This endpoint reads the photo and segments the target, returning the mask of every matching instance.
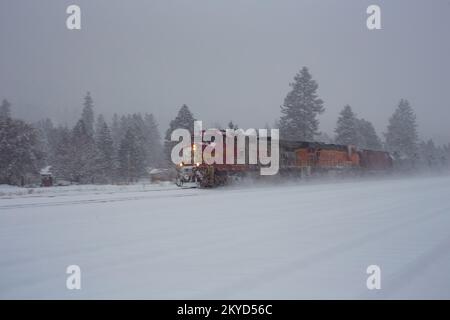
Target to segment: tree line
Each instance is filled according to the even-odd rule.
[[[51,166],[51,173],[61,181],[84,184],[89,183],[131,183],[148,174],[147,169],[159,167],[163,164],[162,145],[157,122],[152,114],[128,114],[120,116],[115,113],[109,124],[101,114],[95,117],[93,100],[89,92],[85,96],[80,118],[72,128],[65,125],[55,126],[49,118],[30,124],[11,117],[10,102],[3,100],[0,110],[0,151],[2,155],[0,163],[0,184],[13,184],[22,185],[30,178],[37,174],[42,167]]]

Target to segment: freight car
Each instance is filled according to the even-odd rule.
[[[345,145],[329,144],[314,142],[279,140],[279,175],[301,177],[318,176],[333,172],[344,174],[362,174],[374,172],[386,171],[392,168],[392,158],[388,152],[372,150],[359,150],[353,145]],[[259,161],[255,164],[237,164],[237,151],[235,145],[234,160],[232,164],[208,164],[203,161],[197,163],[183,162],[178,165],[178,174],[176,180],[176,184],[181,187],[213,187],[226,184],[244,177],[259,177],[260,167]],[[201,146],[193,145],[192,150],[196,148],[205,148],[209,143],[202,142]],[[221,157],[226,158],[226,150],[224,146]],[[244,148],[248,158],[248,144]],[[270,145],[270,136],[268,140]]]

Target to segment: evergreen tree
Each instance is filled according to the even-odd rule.
[[[337,144],[346,145],[358,145],[358,134],[357,121],[356,116],[349,105],[346,105],[340,113],[340,115],[337,121],[337,125],[335,131],[336,134],[335,141]]]
[[[145,114],[144,118],[145,128],[145,134],[147,142],[147,146],[148,164],[153,167],[157,167],[161,165],[163,160],[162,153],[163,149],[161,143],[161,137],[159,131],[157,122],[152,114]]]
[[[4,118],[10,118],[11,116],[11,111],[10,107],[11,105],[8,100],[4,99],[3,99],[2,103],[0,106],[0,118],[6,119]]]
[[[71,149],[70,155],[71,157],[70,161],[71,165],[70,168],[73,181],[80,183],[94,183],[95,181],[96,147],[94,139],[89,133],[89,131],[86,127],[84,121],[80,119],[72,130],[71,137],[71,141],[70,145]]]
[[[141,156],[140,147],[138,141],[133,133],[133,131],[130,127],[126,132],[126,133],[120,145],[118,154],[119,168],[120,177],[128,183],[136,181],[141,175],[144,167],[144,160]]]
[[[111,182],[114,174],[115,165],[114,156],[115,155],[113,142],[109,128],[107,124],[104,120],[103,116],[100,115],[97,120],[96,127],[96,140],[95,138],[97,152],[96,161],[96,176],[98,181],[103,182]]]
[[[132,132],[135,138],[137,143],[136,154],[140,159],[139,160],[142,165],[140,169],[140,174],[145,174],[145,170],[149,165],[149,154],[151,151],[149,148],[149,140],[147,134],[147,130],[146,125],[142,116],[140,113],[131,115],[129,128]]]
[[[165,144],[164,144],[166,160],[169,165],[173,164],[170,157],[172,148],[178,142],[172,142],[170,138],[173,131],[177,129],[186,129],[190,131],[192,136],[194,129],[194,123],[195,119],[193,115],[189,109],[187,105],[184,104],[180,109],[175,119],[171,120],[169,127],[166,132],[165,139]]]
[[[94,136],[97,137],[97,132],[101,130],[104,126],[106,123],[105,119],[103,115],[104,114],[99,114],[95,122],[95,128],[94,132],[95,132]]]
[[[290,140],[313,141],[315,136],[318,132],[319,123],[317,116],[324,112],[323,101],[319,99],[317,94],[318,84],[312,78],[307,68],[303,67],[299,73],[294,78],[294,83],[289,84],[292,89],[287,95],[281,108],[282,115],[280,119],[279,126],[281,137],[284,139]]]
[[[120,118],[120,127],[119,125],[120,130],[120,134],[119,135],[120,137],[119,146],[122,141],[125,135],[129,128],[131,128],[132,124],[131,123],[131,115],[122,115]]]
[[[23,121],[10,118],[11,117],[0,117],[0,184],[9,184],[24,185],[27,175],[32,174],[37,174],[38,170],[37,165],[41,156],[37,148],[37,135],[35,129]]]
[[[54,129],[52,121],[48,118],[39,121],[32,126],[36,129],[37,139],[37,147],[42,155],[41,161],[39,164],[40,168],[51,165],[52,149],[50,143]]]
[[[433,140],[431,139],[430,139],[426,142],[423,141],[419,143],[418,147],[419,155],[421,161],[423,165],[430,168],[439,166],[442,162],[442,156],[444,156],[445,157],[442,150],[436,146]]]
[[[170,140],[171,133],[176,129],[182,128],[188,130],[193,134],[194,123],[195,119],[193,115],[189,109],[187,105],[184,104],[180,109],[175,119],[170,122],[169,128],[166,133],[166,140]]]
[[[115,113],[113,116],[111,126],[111,134],[114,144],[114,149],[117,151],[119,147],[120,143],[122,139],[122,134],[120,124],[120,120],[119,116]]]
[[[59,126],[53,130],[51,135],[49,137],[49,142],[51,153],[49,157],[49,163],[52,167],[52,173],[54,174],[56,179],[72,181],[73,172],[72,167],[72,146],[71,133],[69,129],[65,126]]]
[[[389,120],[387,131],[385,134],[387,150],[393,153],[395,153],[399,158],[413,160],[417,158],[417,151],[418,137],[416,120],[416,116],[412,108],[407,100],[402,99],[394,113]]]
[[[90,92],[87,92],[86,97],[85,95],[81,119],[83,120],[84,124],[87,134],[91,136],[92,138],[94,135],[94,114],[93,107],[94,107],[92,98]]]
[[[382,150],[382,144],[380,139],[378,136],[372,123],[364,119],[357,119],[356,123],[358,134],[358,141],[357,146],[364,149],[375,150]]]

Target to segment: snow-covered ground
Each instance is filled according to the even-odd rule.
[[[149,298],[218,299],[340,298],[450,298],[450,176],[437,177],[393,178],[377,180],[255,186],[207,190],[193,189],[178,189],[172,186],[94,187],[66,187],[37,190],[30,194],[11,190],[0,199],[0,298]],[[81,290],[66,290],[66,266],[75,264],[81,267]],[[374,264],[381,267],[381,290],[366,289],[366,267]]]

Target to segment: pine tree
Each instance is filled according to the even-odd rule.
[[[95,132],[94,136],[97,137],[97,132],[101,130],[106,123],[105,119],[103,115],[104,114],[99,114],[95,122],[95,128],[94,132]]]
[[[114,147],[116,151],[118,150],[120,143],[122,139],[122,134],[120,126],[120,121],[119,116],[115,113],[113,116],[111,126],[111,133],[114,144]]]
[[[51,151],[49,158],[49,163],[52,167],[52,172],[55,176],[56,179],[63,180],[72,181],[73,172],[72,167],[72,148],[71,133],[69,129],[65,126],[59,126],[53,130],[51,135],[49,137],[49,143]]]
[[[307,68],[303,67],[299,73],[294,78],[294,83],[289,84],[292,89],[287,95],[281,108],[282,115],[280,119],[279,126],[281,137],[284,139],[290,140],[313,141],[315,136],[318,132],[319,123],[317,116],[324,112],[323,101],[319,99],[317,94],[318,84],[312,78]]]
[[[389,124],[387,129],[387,133],[385,133],[386,141],[386,145],[388,150],[402,159],[406,159],[413,160],[417,158],[418,133],[417,132],[416,116],[412,108],[407,100],[402,99],[394,113],[389,120]]]
[[[170,122],[169,128],[166,133],[166,137],[165,135],[166,140],[170,140],[171,133],[176,129],[182,128],[188,130],[193,134],[194,123],[195,119],[188,106],[184,104],[180,109],[175,119]]]
[[[71,150],[70,154],[71,158],[70,162],[71,164],[70,168],[73,181],[80,183],[94,183],[95,181],[96,147],[94,139],[89,133],[89,131],[86,127],[84,122],[81,118],[72,130],[71,137]]]
[[[152,114],[145,114],[144,118],[145,128],[145,134],[147,142],[147,146],[148,164],[153,167],[157,167],[161,165],[163,160],[162,153],[163,149],[161,143],[161,137],[159,131],[157,122]]]
[[[114,147],[113,142],[109,128],[102,115],[99,115],[97,119],[96,128],[95,138],[97,152],[96,159],[96,176],[98,181],[103,182],[110,182],[112,181],[115,168],[114,157]]]
[[[37,149],[41,152],[42,156],[41,162],[39,164],[40,168],[51,165],[51,161],[52,151],[50,143],[51,137],[54,131],[54,127],[52,121],[48,118],[39,121],[32,126],[36,129],[37,139]]]
[[[171,121],[168,130],[166,131],[164,149],[165,147],[165,154],[168,165],[173,164],[170,157],[172,148],[178,142],[172,142],[170,138],[173,131],[177,129],[186,129],[190,131],[192,136],[194,129],[194,123],[195,119],[193,115],[189,109],[187,105],[184,104],[180,109],[175,119]]]
[[[11,117],[11,111],[10,107],[11,105],[8,100],[4,99],[3,99],[2,103],[0,106],[0,118],[6,119]]]
[[[357,119],[356,123],[357,127],[358,135],[358,141],[357,146],[364,149],[375,150],[382,150],[382,144],[380,139],[378,136],[372,123],[364,119]]]
[[[94,135],[94,121],[93,100],[91,96],[90,92],[87,92],[86,97],[85,95],[81,119],[83,120],[86,130],[87,134],[91,136],[92,138]]]
[[[129,128],[131,128],[132,124],[131,115],[122,115],[120,118],[120,122],[119,129],[120,127],[119,138],[120,136],[119,144],[120,146],[120,144],[125,136],[125,135]]]
[[[432,139],[430,139],[426,142],[423,141],[419,143],[418,147],[418,151],[420,158],[421,161],[423,165],[430,168],[435,167],[443,163],[442,158],[444,155],[444,151],[437,147]]]
[[[137,147],[136,154],[140,159],[140,163],[142,163],[141,174],[145,174],[145,170],[149,165],[149,143],[148,138],[146,134],[147,129],[143,118],[141,114],[137,113],[132,115],[130,119],[130,128],[137,142]]]
[[[23,121],[10,118],[11,117],[0,117],[0,184],[9,184],[24,185],[27,175],[38,173],[38,165],[41,155],[37,147],[37,135],[35,129]]]
[[[133,133],[133,129],[129,128],[126,133],[120,145],[118,154],[119,168],[119,172],[121,177],[128,183],[134,182],[142,175],[142,171],[144,167],[144,160],[141,155],[140,148],[138,141]]]
[[[349,105],[346,105],[340,113],[335,130],[336,136],[334,141],[338,144],[347,145],[358,145],[358,138],[357,119],[355,114]]]

